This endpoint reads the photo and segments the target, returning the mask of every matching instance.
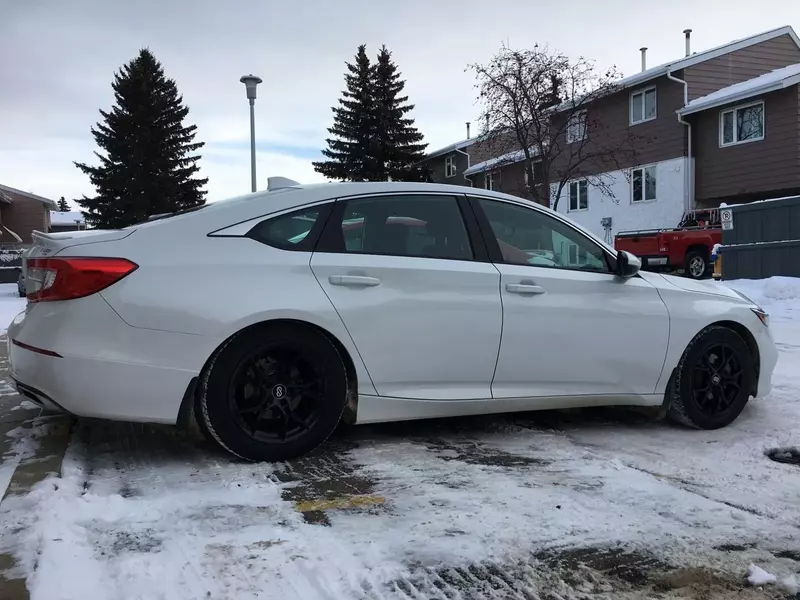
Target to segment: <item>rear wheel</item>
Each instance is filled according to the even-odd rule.
[[[705,275],[708,269],[709,261],[705,253],[698,251],[692,251],[687,254],[685,264],[685,272],[688,277],[694,279],[702,279]]]
[[[324,335],[306,326],[281,323],[254,328],[237,335],[218,351],[201,378],[197,415],[208,435],[228,451],[244,459],[255,461],[278,461],[290,459],[311,451],[325,441],[335,429],[345,408],[348,388],[345,366],[337,350]]]
[[[668,414],[671,419],[687,426],[700,429],[717,429],[732,423],[743,410],[748,401],[756,380],[756,372],[753,358],[747,343],[735,332],[722,326],[711,326],[700,333],[688,346],[682,357],[670,387],[671,403]]]

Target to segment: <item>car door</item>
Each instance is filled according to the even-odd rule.
[[[488,250],[501,274],[501,295],[503,303],[503,336],[492,389],[494,398],[549,396],[653,394],[665,360],[669,331],[669,318],[667,310],[656,289],[639,276],[623,280],[613,274],[613,257],[591,238],[549,211],[495,199],[477,198],[471,201],[487,240]]]
[[[419,399],[490,399],[490,387],[499,349],[502,318],[498,271],[489,260],[473,215],[464,197],[428,194],[424,195],[386,195],[337,200],[311,260],[311,269],[338,312],[360,354],[379,395]]]

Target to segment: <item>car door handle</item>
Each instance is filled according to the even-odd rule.
[[[378,278],[365,276],[347,275],[333,275],[329,277],[329,282],[333,285],[360,287],[373,287],[381,284],[381,280]]]
[[[514,284],[510,283],[506,285],[506,290],[511,293],[526,295],[537,295],[546,293],[546,291],[543,287],[533,284]]]

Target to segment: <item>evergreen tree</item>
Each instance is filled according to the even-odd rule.
[[[65,196],[61,196],[57,203],[58,211],[63,212],[67,212],[71,209],[70,208],[67,202],[64,197]]]
[[[379,52],[373,80],[377,143],[376,164],[378,169],[377,180],[410,181],[430,181],[430,173],[417,164],[424,159],[427,144],[423,143],[423,136],[414,125],[414,120],[408,116],[415,106],[408,103],[408,96],[402,95],[405,84],[388,50],[383,46]]]
[[[375,70],[366,53],[366,46],[362,44],[358,49],[354,63],[346,63],[345,89],[337,107],[333,107],[334,123],[328,130],[332,137],[326,139],[328,148],[322,150],[322,154],[329,160],[313,162],[314,169],[329,179],[347,181],[368,181],[375,180],[373,152],[374,138],[374,116],[375,112],[372,88]]]
[[[168,213],[199,206],[205,203],[206,191],[201,190],[208,180],[195,177],[199,170],[195,152],[205,144],[193,142],[196,132],[196,125],[184,126],[183,122],[189,111],[178,92],[175,81],[166,77],[162,66],[148,49],[142,49],[137,57],[128,62],[116,73],[112,84],[116,103],[109,112],[100,111],[104,121],[91,128],[91,133],[105,155],[95,152],[100,161],[99,167],[75,162],[78,168],[88,175],[96,190],[96,195],[78,200],[87,224],[99,228],[119,228],[143,221],[153,214]]]

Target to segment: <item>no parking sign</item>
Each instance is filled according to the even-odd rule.
[[[724,209],[720,211],[720,218],[723,230],[732,230],[734,229],[732,209]]]

